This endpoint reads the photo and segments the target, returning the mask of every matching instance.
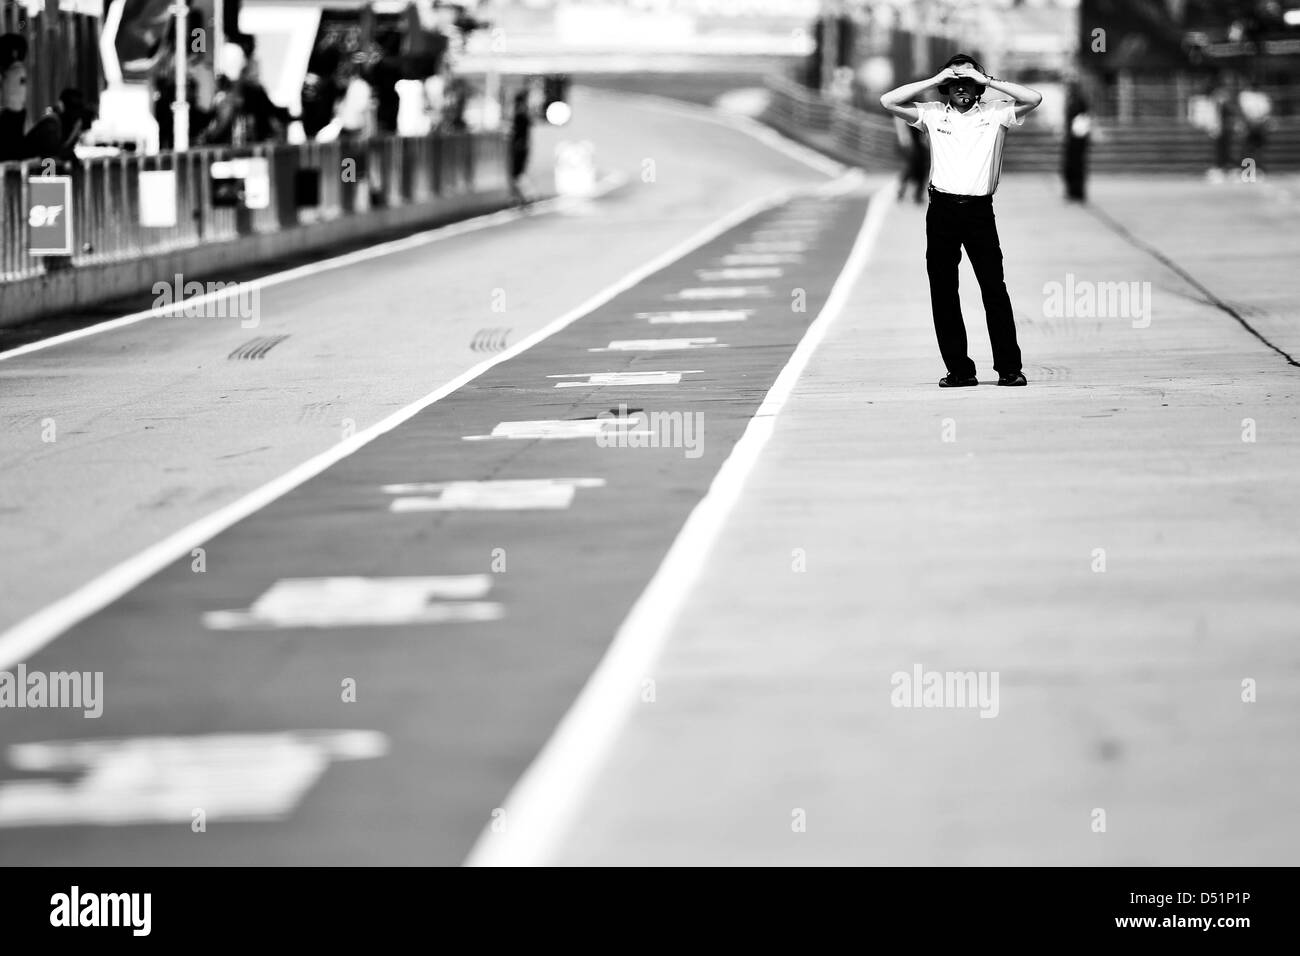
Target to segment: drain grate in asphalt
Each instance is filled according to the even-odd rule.
[[[232,351],[228,356],[228,360],[246,360],[261,359],[276,345],[288,338],[288,335],[276,335],[259,337],[249,340]]]

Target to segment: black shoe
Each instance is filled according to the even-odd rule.
[[[944,388],[955,387],[964,387],[977,386],[979,383],[978,378],[974,376],[968,377],[958,377],[952,374],[950,374],[939,380],[939,386]]]
[[[1019,372],[999,376],[998,386],[1026,386],[1027,382],[1023,373]]]

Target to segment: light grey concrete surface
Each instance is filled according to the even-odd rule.
[[[565,864],[1295,864],[1300,857],[1300,777],[1295,740],[1300,704],[1296,640],[1300,590],[1300,372],[1167,267],[1082,208],[1063,206],[1055,179],[1008,176],[996,204],[1029,388],[996,388],[974,275],[962,264],[963,301],[981,388],[942,391],[925,277],[923,207],[895,205],[848,305],[812,359],[687,599],[655,667],[656,701],[637,704],[554,862]],[[1183,267],[1293,356],[1298,346],[1295,205],[1287,182],[1213,186],[1196,180],[1096,180],[1094,204]],[[982,719],[977,709],[893,707],[893,674],[922,669],[998,675],[997,717]],[[1151,283],[1149,325],[1138,315],[1048,315],[1046,287],[1072,274],[1079,281]],[[1244,702],[1243,681],[1255,681],[1256,702]]]

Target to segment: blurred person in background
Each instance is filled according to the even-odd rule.
[[[940,387],[962,387],[979,385],[975,365],[970,358],[959,293],[959,266],[963,247],[969,257],[981,291],[999,386],[1025,386],[1011,300],[1005,284],[1002,253],[991,200],[1000,179],[1002,148],[1006,131],[1042,102],[1041,94],[1024,86],[987,76],[971,55],[956,54],[935,77],[908,84],[884,94],[879,102],[887,111],[928,132],[932,155],[930,201],[926,219],[926,258],[934,324],[941,354],[948,373],[939,383]],[[983,104],[979,101],[988,88],[1005,94],[1012,99]],[[945,102],[917,102],[929,89],[936,89]]]
[[[470,89],[468,83],[463,77],[454,76],[447,85],[442,127],[444,131],[457,133],[467,131],[466,111],[470,94]]]
[[[27,42],[21,35],[11,33],[0,35],[0,161],[27,159],[27,146],[25,142],[27,97],[28,93],[25,59],[27,52]]]
[[[233,145],[237,120],[241,108],[235,82],[227,75],[219,75],[216,80],[216,86],[211,109],[207,122],[198,132],[195,138],[196,145]]]
[[[1066,101],[1062,176],[1065,183],[1067,201],[1086,201],[1087,154],[1091,133],[1091,120],[1088,104],[1078,83],[1071,83]]]
[[[349,73],[343,98],[340,102],[337,118],[341,128],[341,137],[348,139],[363,139],[372,134],[374,127],[374,92],[369,82],[363,74],[360,66],[355,66]]]
[[[1237,108],[1244,127],[1244,159],[1252,160],[1257,170],[1263,167],[1263,155],[1268,134],[1272,124],[1272,99],[1252,81],[1248,81],[1238,95]]]
[[[924,134],[920,129],[896,117],[896,130],[904,155],[904,165],[897,195],[898,200],[904,199],[909,183],[914,183],[914,202],[918,204],[922,203],[930,171],[930,156],[929,147]]]
[[[373,131],[373,98],[371,86],[363,76],[361,64],[355,59],[346,63],[340,72],[344,93],[337,101],[333,119],[315,135],[316,140],[322,142],[366,139]]]
[[[235,67],[237,74],[233,80],[227,71],[218,76],[210,119],[196,138],[196,143],[203,145],[224,145],[241,146],[250,144],[285,140],[288,125],[294,118],[291,111],[274,103],[260,82],[257,62],[250,42],[243,52],[242,62]]]
[[[396,83],[405,77],[400,47],[402,38],[395,34],[388,34],[381,38],[378,54],[367,68],[366,77],[372,88],[376,103],[375,122],[379,133],[390,135],[397,133],[400,101]]]
[[[342,57],[338,49],[332,46],[323,48],[313,53],[301,93],[303,129],[306,135],[312,139],[333,120],[338,101],[343,97],[345,85],[339,76]]]
[[[250,44],[245,66],[240,75],[238,86],[242,114],[247,125],[247,134],[252,142],[285,141],[288,126],[295,118],[290,110],[273,102],[260,80],[260,71],[258,61]]]
[[[174,149],[175,114],[173,104],[177,98],[175,77],[176,49],[173,14],[163,5],[142,3],[140,7],[144,21],[136,26],[131,40],[139,45],[141,56],[132,63],[133,72],[149,72],[154,92],[153,113],[159,129],[159,145],[162,150]],[[211,117],[211,101],[215,84],[206,53],[186,48],[186,69],[185,98],[191,139],[207,125]],[[195,5],[191,5],[188,19],[188,37],[203,29],[202,11]]]
[[[531,144],[531,134],[533,122],[529,102],[529,90],[523,89],[516,93],[513,100],[513,112],[511,122],[510,144],[511,152],[511,190],[514,200],[520,204],[527,202],[527,198],[521,186],[521,182],[528,166]]]
[[[1236,98],[1233,94],[1231,82],[1216,78],[1214,86],[1209,95],[1210,110],[1208,130],[1213,142],[1213,163],[1209,171],[1211,181],[1222,182],[1232,164],[1233,141],[1237,123],[1236,112]]]
[[[65,88],[61,92],[55,105],[49,108],[27,134],[33,156],[37,158],[54,158],[68,163],[76,160],[75,148],[82,134],[95,119],[95,110],[87,108],[82,92],[74,88]]]

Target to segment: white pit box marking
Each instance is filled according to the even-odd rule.
[[[333,761],[368,759],[384,756],[389,750],[386,736],[369,730],[301,730],[258,733],[90,739],[17,744],[8,748],[8,763],[19,771],[57,773],[82,772],[72,780],[48,778],[13,780],[0,784],[0,827],[192,823],[195,808],[203,809],[206,820],[274,820],[288,817]]]
[[[718,286],[711,287],[687,288],[666,297],[670,300],[712,300],[717,299],[770,297],[772,293],[768,286]]]
[[[625,430],[630,426],[627,421],[617,418],[599,419],[510,421],[498,423],[490,435],[463,436],[463,440],[475,441],[498,439],[527,440],[546,440],[595,438],[603,434]]]
[[[679,324],[733,322],[744,321],[755,312],[751,309],[740,309],[738,310],[706,310],[650,312],[636,313],[636,318],[648,320],[652,324]]]
[[[397,484],[383,486],[384,493],[397,496],[390,504],[389,511],[397,513],[470,510],[561,510],[569,508],[578,488],[596,488],[605,486],[605,480],[600,478],[549,478],[545,479],[504,479]]]
[[[562,381],[555,384],[554,388],[587,387],[596,387],[612,385],[670,385],[680,383],[682,376],[688,374],[700,374],[702,370],[683,370],[678,371],[609,372],[603,373],[578,373],[558,375],[549,375],[548,378],[570,379],[575,378],[586,379],[582,381]]]
[[[738,243],[735,247],[736,253],[802,253],[808,250],[810,243],[802,241],[754,241],[750,242]]]
[[[690,337],[684,338],[617,340],[610,342],[607,348],[589,348],[588,352],[637,351],[671,351],[710,348],[727,348],[726,344],[717,343],[716,337]]]
[[[697,270],[695,274],[700,281],[740,281],[757,279],[778,278],[783,275],[783,270],[778,267],[741,267],[739,268],[705,269]]]
[[[760,266],[803,263],[804,259],[802,255],[795,253],[734,253],[724,255],[718,260],[722,266]]]
[[[288,578],[279,580],[247,609],[209,612],[202,617],[207,628],[225,630],[399,625],[496,620],[504,611],[500,604],[475,600],[484,597],[491,588],[491,574],[468,574],[439,576]]]
[[[791,241],[808,241],[816,238],[820,230],[815,229],[782,227],[756,230],[750,234],[751,240],[756,241],[782,240]]]
[[[773,227],[778,226],[796,228],[811,228],[818,229],[822,228],[826,223],[822,220],[803,218],[789,218],[780,217],[771,219],[767,225]]]

